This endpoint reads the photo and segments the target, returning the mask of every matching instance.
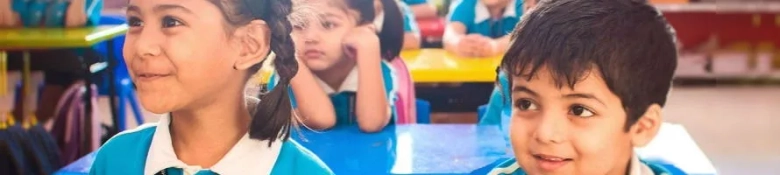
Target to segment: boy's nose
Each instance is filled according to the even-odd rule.
[[[534,135],[535,140],[541,143],[552,144],[558,144],[566,142],[566,136],[568,124],[568,120],[566,114],[561,115],[559,114],[553,114],[549,112],[545,112],[541,117],[537,127],[536,128]]]

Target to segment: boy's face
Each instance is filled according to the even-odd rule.
[[[619,97],[612,93],[601,76],[598,70],[594,69],[571,88],[567,85],[560,87],[556,86],[546,65],[537,71],[534,77],[527,81],[527,76],[513,76],[512,91],[513,108],[511,121],[510,138],[513,149],[519,165],[529,174],[593,175],[616,174],[625,174],[628,162],[633,153],[632,134],[624,129],[627,118]]]

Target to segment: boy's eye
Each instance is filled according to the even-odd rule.
[[[585,117],[590,117],[594,115],[594,113],[588,109],[583,106],[579,105],[575,105],[570,108],[570,114],[580,117],[587,118]]]
[[[516,107],[523,111],[533,110],[537,110],[537,106],[536,105],[533,101],[525,99],[521,99],[516,102]]]
[[[128,17],[127,22],[130,27],[139,27],[143,25],[143,22],[137,17]]]
[[[172,17],[168,16],[164,17],[163,16],[162,23],[163,28],[167,28],[174,27],[182,25],[182,23],[178,20]]]

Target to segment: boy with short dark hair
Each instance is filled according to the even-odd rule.
[[[661,111],[669,92],[677,60],[674,32],[660,13],[645,0],[542,0],[518,25],[512,35],[512,43],[501,64],[504,71],[510,76],[511,92],[513,107],[510,134],[510,140],[515,157],[494,169],[490,174],[534,174],[597,175],[652,175],[669,174],[662,167],[645,162],[637,157],[634,148],[646,145],[655,137],[662,123]]]

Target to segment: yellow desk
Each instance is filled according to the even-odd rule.
[[[501,62],[502,56],[498,56],[485,58],[476,58],[460,57],[441,49],[421,49],[417,50],[405,50],[400,54],[407,66],[415,83],[487,83],[494,82],[496,77],[496,68]],[[265,66],[256,74],[254,81],[263,84],[268,82],[269,77],[274,70],[269,66]]]
[[[112,44],[112,38],[125,34],[128,29],[128,25],[102,25],[100,26],[84,28],[28,28],[6,29],[0,29],[0,52],[11,50],[27,51],[31,50],[54,49],[89,49],[94,45],[104,41],[109,41],[107,62],[99,62],[100,58],[80,59],[84,65],[89,65],[84,70],[86,74],[85,84],[91,85],[92,82],[89,75],[96,72],[100,69],[106,69],[109,76],[109,81],[108,85],[110,101],[115,101],[116,91],[114,83],[116,79],[113,70],[115,65],[114,50]],[[84,107],[87,111],[91,111],[92,103],[92,88],[86,88]],[[111,104],[111,109],[112,119],[115,124],[120,123],[118,118],[116,105]],[[85,123],[92,123],[92,118],[91,113],[86,113]],[[29,71],[29,57],[24,57],[25,70]],[[111,137],[118,132],[116,124],[109,133]],[[81,149],[92,150],[89,144],[85,144]],[[91,127],[86,127],[86,133],[92,133]]]
[[[408,68],[415,83],[469,83],[494,82],[496,77],[496,69],[501,61],[503,55],[499,56],[484,58],[474,58],[460,57],[441,49],[421,49],[419,50],[410,50],[402,51],[401,55]]]
[[[128,25],[104,25],[100,26],[87,28],[30,28],[8,29],[0,29],[0,50],[27,50],[44,49],[67,48],[88,48],[100,42],[108,40],[125,33],[128,29]]]

